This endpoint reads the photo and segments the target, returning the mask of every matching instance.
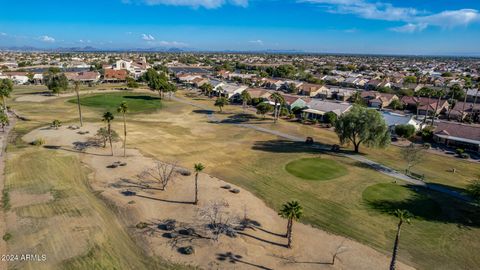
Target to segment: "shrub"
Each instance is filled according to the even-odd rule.
[[[464,149],[458,148],[456,150],[456,154],[460,156],[464,153]]]
[[[51,125],[51,127],[52,127],[56,129],[58,129],[62,124],[60,120],[54,119]]]
[[[5,241],[7,241],[11,239],[12,237],[13,236],[9,233],[7,233],[3,235],[2,239]]]
[[[31,145],[37,146],[41,146],[45,144],[45,140],[42,138],[39,138],[35,139],[35,140],[31,142]]]
[[[419,132],[419,136],[421,136],[423,141],[431,141],[433,138],[433,128],[429,127],[425,128]]]
[[[187,247],[183,247],[179,248],[179,252],[182,254],[186,255],[190,255],[194,253],[195,251],[194,252],[194,247],[192,246],[185,246]]]
[[[429,143],[424,143],[423,146],[425,149],[430,149],[431,148],[431,144]]]
[[[460,154],[460,157],[463,159],[469,159],[470,157],[471,156],[467,153],[464,153]]]
[[[141,222],[137,224],[136,227],[136,228],[140,229],[144,229],[148,227],[148,224],[144,222]]]
[[[334,125],[337,120],[338,116],[333,112],[327,112],[323,117],[324,122],[331,125]]]
[[[403,138],[411,138],[415,133],[415,127],[412,125],[407,124],[405,125],[399,125],[395,126],[395,133],[399,136]]]

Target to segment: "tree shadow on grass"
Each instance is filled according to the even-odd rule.
[[[222,261],[226,261],[233,264],[239,263],[247,265],[261,269],[267,270],[271,270],[274,268],[270,268],[262,265],[252,263],[247,261],[243,259],[243,256],[230,252],[226,252],[224,253],[220,253],[216,254],[217,256],[217,260]]]
[[[271,140],[267,141],[256,141],[252,147],[252,150],[256,150],[260,151],[278,153],[320,153],[325,151],[329,146],[319,143],[307,144],[304,142],[295,141],[287,140]]]
[[[240,114],[235,114],[228,117],[220,122],[220,123],[231,124],[245,123],[249,122],[253,120],[262,120],[260,119],[254,115],[245,113],[238,113]]]
[[[123,98],[127,99],[142,100],[149,101],[153,101],[162,100],[158,97],[157,97],[146,95],[135,95],[131,96],[127,95],[125,96],[123,96]]]
[[[192,112],[199,114],[213,114],[214,112],[213,110],[197,109],[196,110],[192,110]]]
[[[367,205],[371,208],[382,213],[393,215],[396,209],[402,209],[407,210],[413,214],[417,219],[436,222],[457,224],[462,227],[466,226],[473,227],[480,227],[480,210],[478,206],[467,202],[455,199],[445,194],[423,187],[411,185],[405,186],[414,193],[407,199],[399,201],[386,199],[370,200],[365,200]]]

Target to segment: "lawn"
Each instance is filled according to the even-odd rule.
[[[105,94],[98,94],[86,96],[81,96],[80,100],[80,104],[83,106],[93,107],[116,113],[118,106],[123,102],[127,102],[128,106],[129,112],[134,113],[146,113],[155,111],[161,108],[162,104],[159,97],[141,93],[107,93]],[[77,98],[68,100],[68,102],[77,104]]]
[[[343,176],[347,174],[347,170],[344,166],[333,160],[328,159],[314,158],[302,158],[304,159],[295,160],[289,163],[285,167],[286,171],[295,176],[303,179],[310,180],[328,180]]]

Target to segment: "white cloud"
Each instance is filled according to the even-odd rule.
[[[237,6],[246,7],[248,6],[248,0],[122,0],[123,3],[143,3],[149,5],[163,5],[180,6],[184,6],[196,8],[202,7],[204,8],[211,9],[218,8],[226,4],[229,4]]]
[[[264,45],[264,42],[261,40],[252,40],[248,42],[250,43],[262,46]]]
[[[185,47],[189,45],[187,44],[182,42],[174,41],[159,41],[155,43],[161,46],[170,47]]]
[[[155,39],[152,35],[148,34],[142,34],[141,38],[146,41],[154,41]]]
[[[0,36],[7,36],[7,34],[3,32],[0,32]]]
[[[41,36],[40,35],[39,39],[44,42],[51,43],[55,42],[55,38],[45,35]]]
[[[391,32],[392,31],[403,33],[409,33],[420,32],[427,28],[428,24],[424,23],[415,24],[411,23],[409,23],[407,24],[402,26],[390,28]]]
[[[422,31],[429,26],[435,26],[445,28],[451,28],[459,26],[467,26],[472,23],[480,21],[480,14],[478,10],[472,9],[448,10],[433,14],[410,7],[398,7],[389,3],[379,2],[371,2],[367,0],[298,0],[298,2],[316,4],[324,6],[328,12],[343,14],[352,14],[362,18],[389,21],[403,22],[407,24],[389,29],[393,31],[406,33],[410,33]]]

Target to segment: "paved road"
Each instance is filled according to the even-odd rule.
[[[433,184],[429,184],[419,180],[415,179],[393,169],[359,155],[353,154],[339,154],[345,157],[352,159],[367,165],[379,172],[388,176],[407,182],[412,185],[424,187],[465,201],[471,201],[471,199],[461,193],[451,189]],[[240,123],[239,124],[231,123],[227,123],[251,129],[281,137],[292,141],[301,142],[305,142],[305,137],[301,137],[274,130],[256,125]],[[215,116],[214,111],[209,108],[200,104],[193,103],[193,102],[175,97],[172,97],[173,100],[199,108],[206,111],[207,117],[209,121],[218,123],[221,121]],[[320,150],[329,151],[330,147],[327,145],[315,145]]]

